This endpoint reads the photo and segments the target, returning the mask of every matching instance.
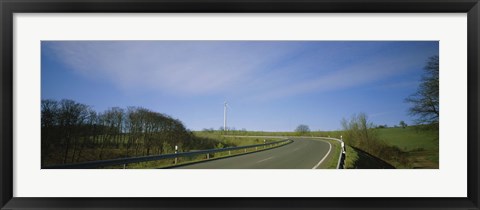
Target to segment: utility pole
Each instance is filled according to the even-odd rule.
[[[224,131],[228,130],[227,129],[227,103],[225,100],[224,105]]]

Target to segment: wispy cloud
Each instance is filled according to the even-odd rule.
[[[280,59],[295,50],[295,48],[275,45],[270,43],[254,43],[232,42],[228,43],[206,42],[177,42],[173,41],[163,42],[105,42],[101,41],[95,42],[68,42],[44,42],[44,47],[48,50],[52,51],[55,56],[80,75],[94,79],[106,80],[121,88],[150,88],[158,91],[191,94],[202,94],[222,91],[226,89],[230,89],[240,85],[255,72],[262,71],[262,67]]]
[[[320,70],[326,66],[318,66],[317,72],[322,72],[314,76],[300,81],[291,80],[286,77],[280,83],[284,84],[273,87],[261,94],[255,96],[256,98],[266,100],[314,92],[322,92],[333,91],[351,88],[390,78],[403,74],[408,73],[409,71],[421,69],[425,58],[424,52],[410,52],[412,53],[400,55],[384,55],[380,53],[369,57],[368,59],[343,65],[343,67],[329,71]],[[403,87],[406,85],[418,84],[418,81],[405,82],[392,84],[388,88]]]
[[[324,92],[356,87],[401,74],[423,63],[425,59],[425,52],[412,50],[412,52],[400,54],[395,52],[396,48],[390,48],[388,44],[357,42],[353,44],[325,42],[321,45],[316,42],[257,42],[247,41],[243,42],[199,41],[62,41],[58,42],[42,42],[43,52],[53,56],[81,76],[92,79],[107,81],[124,90],[145,88],[166,93],[193,95],[236,93],[254,99],[269,100],[312,92]]]

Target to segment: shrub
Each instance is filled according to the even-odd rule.
[[[408,167],[408,160],[404,152],[397,147],[388,145],[384,142],[379,139],[372,123],[368,121],[367,115],[361,112],[360,114],[352,116],[350,120],[343,119],[341,123],[344,130],[344,142],[349,145],[356,147],[393,165],[397,167]]]

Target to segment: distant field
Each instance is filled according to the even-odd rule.
[[[294,132],[281,132],[259,131],[240,131],[236,130],[238,131],[225,131],[227,132],[219,131],[194,131],[194,134],[201,136],[221,136],[225,135],[230,136],[294,136],[292,137],[299,136],[324,137],[329,137],[340,138],[340,135],[342,135],[342,131],[313,131],[306,133],[300,134],[302,133]]]
[[[411,164],[410,166],[403,166],[406,168],[439,168],[439,137],[438,130],[421,130],[413,126],[405,128],[392,128],[376,129],[379,139],[380,139],[389,145],[398,147],[400,149],[405,152],[408,157]]]
[[[413,127],[408,127],[406,128],[386,128],[377,130],[379,138],[383,140],[390,145],[396,146],[405,151],[410,151],[418,149],[433,150],[438,150],[439,143],[438,132],[434,130],[420,130]]]
[[[250,137],[241,137],[229,136],[225,136],[220,132],[212,132],[196,131],[195,130],[194,135],[200,137],[213,139],[223,143],[227,145],[244,146],[249,145],[260,144],[264,143],[264,139],[268,144],[268,142],[280,140],[277,138],[270,138]]]

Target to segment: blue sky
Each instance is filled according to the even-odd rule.
[[[228,112],[228,127],[239,129],[273,131],[292,131],[300,124],[306,124],[313,130],[336,130],[341,128],[340,120],[361,112],[365,113],[374,124],[396,125],[402,120],[411,125],[413,119],[408,113],[409,104],[404,103],[405,98],[416,91],[423,73],[423,68],[429,56],[438,55],[439,50],[438,41],[238,41],[41,41],[41,89],[42,99],[70,99],[89,105],[100,112],[112,107],[140,106],[169,115],[182,121],[188,129],[218,128],[223,125],[223,104],[226,100],[232,108]]]

